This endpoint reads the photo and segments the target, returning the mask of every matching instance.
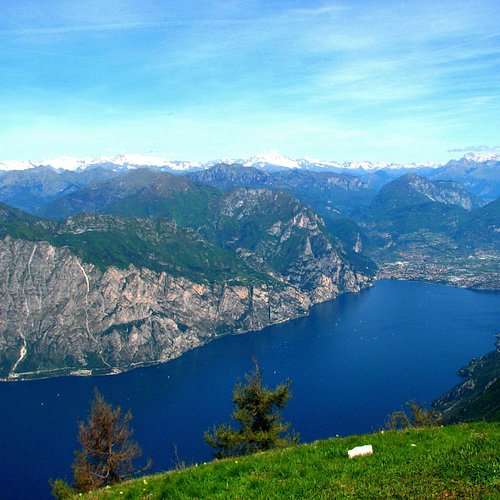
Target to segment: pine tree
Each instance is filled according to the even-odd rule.
[[[78,491],[83,492],[109,485],[118,483],[150,467],[151,461],[142,469],[134,469],[133,460],[143,455],[138,443],[131,440],[133,432],[128,426],[133,417],[130,411],[122,416],[120,407],[114,408],[106,402],[100,393],[96,390],[90,413],[86,423],[79,421],[79,441],[82,449],[76,452],[76,458],[72,467],[74,479],[74,488]]]
[[[214,456],[219,458],[249,454],[274,448],[283,448],[297,443],[300,435],[293,433],[288,433],[291,424],[282,422],[280,412],[286,405],[291,397],[289,380],[279,385],[273,390],[262,386],[263,374],[255,360],[253,372],[245,375],[246,384],[238,382],[233,391],[233,399],[234,411],[231,417],[240,425],[236,430],[229,424],[223,424],[205,433],[204,438],[209,445],[216,449]]]

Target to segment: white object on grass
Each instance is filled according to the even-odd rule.
[[[348,454],[349,458],[353,458],[359,456],[373,455],[373,449],[372,445],[365,445],[363,446],[359,446],[352,449],[348,451]]]

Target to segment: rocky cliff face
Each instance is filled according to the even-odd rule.
[[[102,272],[93,265],[84,263],[64,248],[55,248],[47,243],[15,240],[8,237],[0,241],[0,273],[4,278],[0,282],[0,360],[2,378],[46,376],[92,370],[107,372],[124,370],[140,365],[166,361],[223,333],[254,330],[306,314],[312,300],[294,287],[285,285],[271,286],[264,284],[249,286],[226,284],[199,284],[183,278],[132,267],[122,270],[111,267]]]
[[[332,299],[345,291],[357,291],[370,283],[367,273],[354,267],[346,255],[343,243],[328,231],[321,217],[288,193],[266,189],[236,189],[226,194],[193,184],[188,179],[136,170],[124,179],[131,185],[132,195],[116,202],[115,195],[87,196],[92,190],[86,189],[78,200],[111,204],[120,215],[85,213],[59,222],[30,216],[7,206],[0,206],[0,339],[0,378],[9,379],[80,373],[110,373],[168,360],[223,334],[246,332],[305,315],[312,304]],[[166,212],[176,218],[165,218]],[[149,216],[139,216],[146,210]]]
[[[258,271],[280,276],[290,285],[297,287],[315,303],[335,298],[341,291],[357,291],[368,282],[367,278],[354,270],[340,247],[333,244],[321,218],[313,211],[285,193],[263,189],[243,189],[239,188],[229,193],[224,199],[217,216],[217,225],[220,232],[226,235],[226,244],[235,249],[248,266]],[[254,233],[257,218],[263,234]]]
[[[374,199],[371,208],[372,211],[381,212],[387,212],[416,206],[421,204],[433,202],[453,206],[457,206],[466,210],[470,210],[479,206],[484,203],[468,192],[463,186],[458,183],[450,181],[440,181],[432,182],[425,178],[412,173],[409,173],[385,185]]]
[[[460,183],[469,191],[475,195],[487,201],[492,201],[500,196],[500,177],[498,174],[500,167],[500,159],[497,155],[489,158],[485,156],[467,154],[459,160],[451,160],[445,165],[430,172],[429,177],[432,181],[441,180],[452,180]]]
[[[0,377],[4,379],[29,378],[70,374],[111,373],[171,359],[220,335],[261,329],[268,325],[305,315],[311,304],[334,296],[337,288],[320,296],[316,293],[306,293],[298,287],[284,281],[273,284],[259,283],[252,285],[224,283],[207,284],[131,266],[126,269],[110,267],[103,271],[91,264],[82,262],[65,247],[57,248],[45,242],[22,241],[7,237],[0,241],[0,297]],[[361,288],[362,282],[353,284],[352,290]]]
[[[430,201],[434,201],[450,205],[456,205],[468,210],[476,207],[476,201],[472,195],[459,183],[450,181],[440,181],[432,182],[422,177],[413,174],[409,183],[413,189],[427,197]]]

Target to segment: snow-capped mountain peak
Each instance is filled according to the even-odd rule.
[[[200,168],[201,164],[197,162],[188,161],[168,160],[162,157],[153,155],[145,155],[133,154],[124,152],[120,154],[112,156],[102,156],[94,158],[81,158],[69,156],[65,156],[45,159],[38,161],[31,161],[13,160],[0,162],[0,171],[24,170],[41,166],[49,166],[57,170],[64,170],[75,171],[93,167],[99,165],[110,165],[119,169],[132,169],[145,166],[169,170],[175,170],[179,171],[188,170],[195,168]]]
[[[50,166],[56,169],[69,170],[76,170],[81,169],[86,167],[91,160],[87,158],[81,158],[69,156],[63,156],[61,157],[46,159],[40,161],[32,162],[33,166],[37,166],[41,165],[46,166]]]
[[[313,158],[305,157],[307,158],[302,158],[296,161],[301,165],[301,167],[305,168],[309,165],[313,165],[327,169],[330,168],[342,168],[342,164],[334,161],[326,161]]]
[[[157,155],[143,155],[124,152],[115,156],[103,156],[87,161],[86,166],[109,164],[121,167],[122,168],[131,169],[144,166],[172,170],[179,170],[179,171],[192,169],[201,166],[198,162],[185,161],[169,160]]]
[[[152,167],[156,167],[161,169],[174,170],[190,170],[194,168],[199,168],[202,164],[192,161],[168,160],[160,156],[154,155],[143,155],[128,153],[122,153],[116,156],[102,156],[91,161],[89,165],[95,165],[108,163],[119,166],[123,168]]]
[[[10,171],[25,170],[33,168],[35,165],[31,161],[17,160],[6,160],[4,161],[0,161],[0,171]]]
[[[160,156],[150,154],[144,155],[125,152],[117,155],[110,155],[93,158],[81,158],[70,156],[65,156],[37,161],[23,161],[19,160],[5,161],[0,161],[0,171],[24,170],[34,168],[38,166],[49,166],[57,170],[67,170],[78,171],[99,166],[118,171],[146,167],[162,170],[178,172],[209,168],[220,163],[235,164],[266,170],[278,170],[287,169],[332,172],[350,172],[356,175],[381,170],[417,170],[423,168],[437,168],[443,166],[443,163],[417,163],[403,164],[387,162],[353,161],[347,161],[342,163],[334,161],[326,161],[309,158],[294,159],[277,153],[269,153],[259,154],[245,159],[223,158],[204,163],[190,161],[170,160]],[[467,153],[461,160],[472,162],[500,161],[500,152],[483,154]]]
[[[500,161],[500,152],[495,152],[477,153],[469,152],[464,155],[463,159],[469,161],[480,163],[488,161]]]
[[[93,159],[89,164],[98,164],[109,163],[123,167],[132,166],[141,166],[143,165],[161,167],[168,166],[170,162],[162,157],[154,155],[141,155],[124,152],[115,156],[104,156]]]
[[[242,161],[243,165],[247,166],[260,167],[279,167],[296,169],[300,169],[301,167],[297,160],[294,160],[286,156],[275,153],[266,153],[253,156],[250,159]]]

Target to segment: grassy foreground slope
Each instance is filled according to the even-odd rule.
[[[500,423],[474,423],[427,429],[414,429],[332,439],[281,450],[198,465],[182,471],[169,472],[137,479],[113,487],[88,494],[85,498],[144,498],[151,499],[170,498],[433,498],[500,498]],[[374,455],[349,460],[346,450],[364,444],[373,444]]]

